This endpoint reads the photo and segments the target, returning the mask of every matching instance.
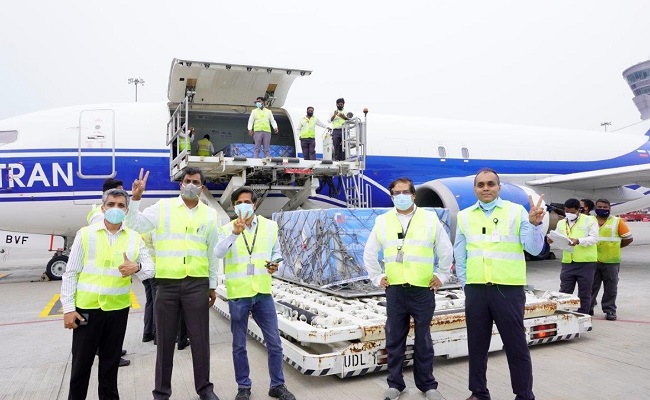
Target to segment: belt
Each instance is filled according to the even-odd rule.
[[[391,284],[390,286],[402,287],[407,288],[419,288],[420,286],[413,285],[409,283],[404,283],[402,284]]]
[[[485,286],[491,286],[495,285],[495,284],[491,282],[487,282],[486,284],[485,282]]]

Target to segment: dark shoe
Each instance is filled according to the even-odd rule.
[[[606,315],[606,320],[615,321],[617,318],[617,316],[615,312],[607,312]]]
[[[122,356],[123,356],[127,354],[127,351],[123,349],[122,348],[121,355]]]
[[[122,358],[120,358],[119,365],[119,367],[124,367],[130,365],[130,360]]]
[[[591,310],[590,309],[588,313],[590,316],[594,316],[594,310],[592,309]]]
[[[251,389],[249,388],[238,388],[238,390],[235,400],[249,400],[251,395]]]
[[[179,341],[177,346],[178,350],[182,350],[187,347],[190,346],[190,339],[188,338]]]
[[[201,395],[200,396],[200,400],[219,400],[218,396],[213,392]]]
[[[155,335],[151,334],[143,334],[142,341],[143,342],[147,342],[151,341],[155,339]]]
[[[472,395],[465,400],[483,400],[481,399],[480,398],[475,396],[476,395]],[[489,398],[487,399],[489,400]]]
[[[268,395],[271,397],[277,398],[281,400],[296,400],[296,397],[289,391],[285,385],[281,385],[281,386],[274,387],[269,389]]]

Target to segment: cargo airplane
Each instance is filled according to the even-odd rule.
[[[204,163],[207,177],[238,164],[241,168],[227,179],[212,179],[204,193],[218,201],[211,204],[229,209],[228,196],[232,189],[231,182],[259,185],[265,183],[246,179],[247,174],[281,163],[239,156],[227,152],[235,144],[251,145],[246,126],[256,97],[264,94],[279,126],[279,134],[272,136],[272,144],[285,150],[280,160],[300,158],[301,152],[295,128],[305,110],[288,111],[282,108],[293,79],[312,74],[305,70],[205,62],[173,59],[168,89],[169,102],[89,105],[61,108],[0,120],[0,247],[46,247],[56,252],[45,271],[53,280],[61,277],[67,261],[67,247],[85,219],[91,205],[99,202],[103,180],[108,177],[122,178],[127,189],[142,167],[150,172],[143,207],[160,199],[179,195],[177,174],[187,165]],[[363,168],[357,176],[365,194],[365,207],[392,207],[387,185],[397,177],[409,176],[417,185],[416,203],[422,206],[446,207],[454,217],[456,212],[474,202],[473,176],[481,167],[490,167],[500,172],[503,197],[528,205],[528,195],[543,194],[547,204],[561,204],[568,198],[607,198],[615,204],[614,212],[621,213],[650,206],[650,121],[643,121],[628,129],[615,132],[587,131],[444,120],[425,117],[371,114],[363,120],[367,128]],[[348,203],[344,191],[336,188],[338,176],[333,176],[329,185],[310,184],[307,196],[291,199],[285,196],[290,184],[267,192],[261,210],[268,214],[286,207],[288,202],[295,208],[345,207]],[[191,124],[199,136],[192,143],[194,155],[198,140],[208,133],[215,149],[226,149],[213,157],[201,158],[175,153],[173,143]],[[346,163],[299,160],[297,174],[323,166],[336,169]],[[552,212],[544,224],[553,226]],[[329,120],[326,110],[322,112],[321,120]],[[322,154],[323,148],[319,140],[317,151]]]

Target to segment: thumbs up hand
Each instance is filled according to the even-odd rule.
[[[122,277],[125,277],[130,276],[136,273],[140,269],[139,264],[130,260],[127,256],[125,252],[123,254],[124,261],[118,268],[118,269],[122,275]]]

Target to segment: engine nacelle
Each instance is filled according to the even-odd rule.
[[[442,207],[450,210],[452,236],[456,231],[456,218],[459,211],[476,203],[477,199],[474,190],[474,176],[460,177],[446,178],[430,181],[418,186],[416,190],[416,205],[424,207]],[[539,199],[540,195],[530,188],[501,181],[500,198],[522,205],[528,210],[530,209],[528,196],[530,195],[536,204]],[[544,218],[542,230],[546,233],[549,225],[549,214],[547,213]],[[546,203],[542,200],[541,206],[545,207]]]

